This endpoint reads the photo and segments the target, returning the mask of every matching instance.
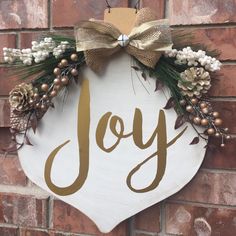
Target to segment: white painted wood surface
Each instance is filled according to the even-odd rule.
[[[162,91],[154,92],[155,86],[155,80],[150,78],[145,82],[141,81],[149,92],[145,90],[135,73],[131,68],[131,57],[122,53],[112,58],[106,68],[106,72],[101,76],[94,74],[89,68],[85,68],[84,72],[90,83],[91,107],[90,142],[90,163],[88,177],[81,190],[69,196],[55,196],[77,208],[93,220],[102,232],[109,232],[120,222],[154,204],[170,196],[178,191],[189,182],[196,173],[202,163],[205,152],[205,141],[200,141],[199,145],[188,145],[196,135],[194,131],[190,125],[182,137],[172,146],[168,149],[166,170],[163,178],[158,187],[152,191],[145,193],[134,193],[126,186],[126,178],[130,171],[147,157],[156,151],[156,142],[146,150],[141,150],[135,146],[132,137],[123,140],[114,151],[108,154],[102,151],[96,144],[95,135],[97,124],[102,115],[109,111],[123,118],[125,125],[125,129],[127,133],[132,131],[134,111],[136,107],[141,109],[143,116],[144,141],[149,138],[157,124],[159,110],[165,106],[168,98],[168,92],[163,93]],[[24,146],[19,152],[21,164],[27,176],[37,185],[55,195],[48,188],[44,179],[44,168],[47,157],[54,148],[69,139],[72,141],[60,151],[53,165],[52,178],[54,183],[62,187],[70,185],[78,175],[78,167],[77,122],[77,108],[80,92],[79,86],[75,85],[70,87],[68,96],[63,104],[63,97],[56,98],[55,108],[48,111],[40,123],[36,134],[30,133],[30,139],[34,146]],[[156,158],[152,158],[134,177],[132,184],[137,187],[145,187],[151,183],[156,173]],[[176,118],[176,113],[172,110],[166,111],[168,140],[174,138],[184,127],[174,130],[174,125]],[[105,139],[106,145],[114,143],[114,136],[108,132]],[[132,85],[133,76],[134,90]],[[131,78],[131,70],[133,75]]]

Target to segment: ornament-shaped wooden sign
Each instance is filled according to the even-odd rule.
[[[109,232],[118,224],[125,219],[162,200],[177,192],[192,179],[203,161],[205,142],[201,140],[197,145],[188,145],[196,134],[191,125],[185,125],[175,131],[176,114],[174,110],[163,110],[169,96],[168,92],[164,90],[155,92],[155,81],[151,78],[142,81],[132,70],[132,57],[122,52],[110,59],[105,72],[101,77],[86,67],[83,72],[84,78],[82,84],[72,86],[64,103],[58,98],[55,102],[56,109],[47,112],[40,123],[36,134],[30,133],[30,139],[34,146],[25,146],[19,150],[19,155],[22,166],[28,177],[36,184],[62,200],[77,208],[93,220],[102,232]]]
[[[134,65],[134,60],[132,55],[151,69],[166,48],[170,49],[172,44],[167,33],[168,29],[163,21],[161,26],[151,19],[129,33],[137,20],[135,9],[113,9],[110,13],[106,10],[105,21],[112,23],[118,28],[99,22],[82,22],[82,31],[76,31],[77,50],[87,53],[88,47],[96,61],[86,59],[87,66],[81,67],[81,74],[78,85],[67,77],[60,77],[61,70],[57,67],[53,73],[57,76],[52,85],[44,84],[33,94],[33,86],[24,84],[17,87],[10,93],[12,114],[26,114],[31,111],[35,114],[45,108],[44,102],[49,98],[48,103],[60,92],[56,88],[61,82],[65,87],[69,82],[67,98],[58,96],[54,101],[55,109],[50,108],[38,125],[36,134],[26,126],[25,137],[35,146],[25,145],[18,151],[22,167],[28,177],[37,185],[86,214],[98,227],[104,233],[111,231],[117,224],[137,213],[177,192],[191,180],[199,168],[204,158],[206,142],[202,139],[195,145],[189,145],[196,135],[196,131],[189,122],[174,130],[177,115],[174,109],[167,110],[163,109],[170,97],[170,91],[164,87],[155,92],[156,80],[147,75],[142,78],[141,74]],[[102,53],[104,44],[108,53],[113,50],[103,74],[95,73],[91,68],[97,69],[96,64],[102,64],[94,50],[93,46]],[[89,29],[96,34],[96,46],[90,38]],[[207,74],[205,71],[203,85],[205,89],[209,87]],[[78,54],[73,53],[71,57],[72,64],[78,60]],[[68,70],[68,60],[62,59],[66,63],[63,73]],[[23,121],[16,118],[12,120],[12,131],[16,121]],[[5,48],[9,61],[11,51]],[[78,71],[70,72],[74,77],[78,75]],[[53,42],[46,37],[46,44]],[[141,21],[145,18],[146,14],[141,15]],[[107,32],[108,28],[112,31],[110,36]],[[103,54],[104,61],[109,57]],[[68,45],[63,42],[60,47]],[[140,52],[146,53],[144,57]],[[36,108],[31,107],[36,103]],[[193,92],[200,94],[198,90]],[[52,52],[57,52],[58,48]]]

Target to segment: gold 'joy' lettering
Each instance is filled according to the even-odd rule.
[[[166,167],[167,149],[172,145],[183,135],[187,128],[186,127],[174,138],[169,142],[167,142],[166,124],[166,120],[164,111],[160,109],[159,115],[158,124],[150,138],[145,144],[143,141],[143,134],[142,130],[143,124],[142,114],[140,109],[136,108],[133,121],[133,130],[131,133],[124,135],[124,122],[120,117],[116,116],[111,117],[112,113],[110,112],[106,113],[100,120],[97,127],[96,133],[96,137],[97,145],[105,152],[109,152],[113,151],[123,138],[127,138],[133,135],[133,140],[136,146],[142,149],[146,149],[150,147],[153,143],[156,138],[157,142],[157,151],[142,162],[134,168],[131,171],[127,177],[126,182],[130,190],[137,193],[142,193],[150,191],[154,189],[158,186],[164,175]],[[131,181],[134,174],[146,163],[156,156],[157,162],[156,171],[156,175],[152,183],[148,186],[144,188],[140,189],[135,189],[132,185]],[[104,139],[108,125],[110,118],[110,129],[117,139],[114,145],[110,147],[105,147],[104,143]],[[119,131],[116,130],[117,124],[119,124]]]
[[[52,164],[57,154],[64,146],[70,142],[70,140],[67,141],[53,150],[50,154],[47,160],[45,165],[44,176],[46,183],[50,190],[59,195],[64,196],[72,194],[78,191],[82,187],[86,180],[88,175],[89,165],[89,138],[90,116],[90,101],[89,82],[88,80],[84,80],[81,87],[81,91],[79,103],[78,107],[77,132],[78,139],[79,155],[79,174],[75,181],[71,185],[67,187],[59,187],[54,184],[51,179]]]
[[[171,141],[167,142],[166,121],[164,110],[160,110],[157,125],[153,133],[145,144],[143,140],[143,129],[142,131],[143,124],[142,113],[140,109],[136,108],[133,120],[133,131],[125,134],[125,127],[124,122],[119,116],[112,116],[112,112],[108,112],[102,116],[98,123],[96,131],[96,141],[101,150],[108,153],[112,152],[117,147],[123,138],[124,139],[133,136],[134,145],[141,149],[146,149],[150,147],[156,138],[156,151],[142,162],[132,169],[128,175],[126,181],[126,183],[130,190],[137,193],[142,193],[150,191],[154,189],[158,186],[164,175],[166,169],[167,149],[172,145],[183,135],[187,128],[186,127],[174,138]],[[79,173],[77,178],[70,186],[64,187],[59,187],[54,184],[51,179],[51,174],[53,162],[56,156],[61,149],[71,141],[68,140],[53,150],[46,161],[44,175],[46,183],[50,190],[59,195],[64,196],[72,194],[80,190],[87,178],[89,169],[89,138],[90,116],[90,102],[89,81],[85,79],[82,84],[80,97],[78,107],[77,132],[79,151]],[[142,166],[154,157],[156,158],[156,174],[154,179],[150,185],[141,189],[137,189],[133,187],[131,181],[134,174],[137,173]],[[104,140],[108,126],[109,123],[109,128],[112,133],[117,139],[113,145],[109,147],[105,147]]]

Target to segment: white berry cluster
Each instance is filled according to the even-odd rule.
[[[10,64],[14,62],[17,59],[15,58],[19,58],[21,55],[21,51],[20,49],[16,49],[8,48],[4,47],[3,50],[4,57],[4,61]]]
[[[180,50],[173,49],[169,51],[167,51],[165,52],[165,56],[168,57],[176,58],[175,63],[181,65],[186,64],[189,66],[199,66],[199,65],[203,67],[208,71],[214,72],[215,71],[220,70],[221,64],[217,59],[210,56],[207,56],[205,51],[202,50],[194,51],[190,48],[192,47],[187,47]]]
[[[65,51],[66,49],[70,48],[69,42],[65,41],[63,41],[59,44],[61,45],[59,45],[53,49],[53,55],[56,57],[54,58],[59,58]]]
[[[24,65],[32,65],[33,62],[38,63],[39,63],[45,60],[49,57],[50,53],[52,53],[54,57],[58,58],[64,53],[66,49],[71,47],[67,41],[63,41],[58,45],[56,45],[56,43],[52,38],[48,37],[47,37],[42,40],[42,41],[38,42],[36,41],[32,41],[32,47],[30,48],[20,50],[20,49],[7,48],[3,48],[4,57],[4,61],[8,63],[13,63],[17,60],[18,60],[22,61]]]

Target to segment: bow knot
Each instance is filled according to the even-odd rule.
[[[156,64],[163,52],[172,48],[171,32],[167,20],[153,20],[149,22],[147,18],[143,23],[133,28],[129,35],[122,34],[114,25],[103,21],[81,21],[75,30],[76,40],[76,47],[77,51],[84,51],[85,59],[88,66],[96,72],[99,72],[109,57],[123,48],[126,52],[148,67],[154,68]],[[141,9],[137,15],[137,20],[140,13],[142,16],[142,20],[146,9]],[[149,14],[145,14],[150,16],[150,11]]]
[[[121,34],[118,38],[118,42],[121,47],[126,47],[129,43],[129,37],[127,35],[123,34]]]

